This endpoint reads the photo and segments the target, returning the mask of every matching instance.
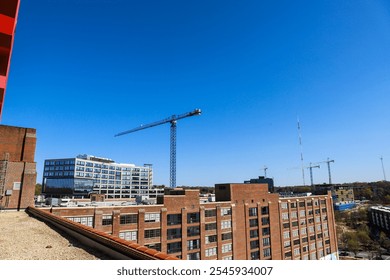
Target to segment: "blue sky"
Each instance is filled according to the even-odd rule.
[[[390,109],[390,3],[384,0],[372,1],[223,1],[43,0],[21,1],[19,15],[2,120],[2,124],[36,128],[38,140],[36,151],[38,182],[42,180],[43,160],[49,158],[73,157],[84,153],[113,159],[118,162],[137,164],[152,163],[154,167],[154,184],[169,184],[169,124],[118,137],[113,135],[128,129],[200,108],[203,115],[179,120],[177,131],[177,185],[212,185],[216,183],[239,182],[264,175],[263,167],[268,166],[267,175],[273,177],[277,186],[303,184],[297,121],[300,120],[304,166],[331,158],[332,181],[336,183],[384,180],[380,157],[390,178]],[[323,163],[319,169],[313,169],[314,183],[328,182],[327,165]],[[305,169],[305,183],[310,184],[309,170]]]

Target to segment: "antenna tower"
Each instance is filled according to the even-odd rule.
[[[305,186],[305,184],[306,186],[305,181],[304,164],[303,153],[302,143],[300,127],[300,124],[299,117],[297,121],[298,131],[299,140],[300,150],[301,164],[302,176],[303,182],[303,186]]]

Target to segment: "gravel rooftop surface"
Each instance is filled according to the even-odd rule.
[[[76,240],[64,233],[56,231],[45,223],[33,217],[22,211],[8,211],[0,213],[0,260],[95,260],[106,259],[108,258],[85,247]]]

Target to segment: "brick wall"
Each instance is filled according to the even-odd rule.
[[[26,207],[34,205],[34,196],[36,181],[36,163],[34,162],[36,142],[36,130],[31,128],[25,128],[0,125],[0,161],[1,165],[0,172],[0,206],[7,209],[25,209]]]

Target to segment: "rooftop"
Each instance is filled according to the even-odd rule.
[[[45,223],[33,217],[29,216],[26,212],[18,211],[2,211],[0,214],[0,260],[98,260],[109,259],[108,257],[83,246],[80,242],[65,234],[55,230]]]

